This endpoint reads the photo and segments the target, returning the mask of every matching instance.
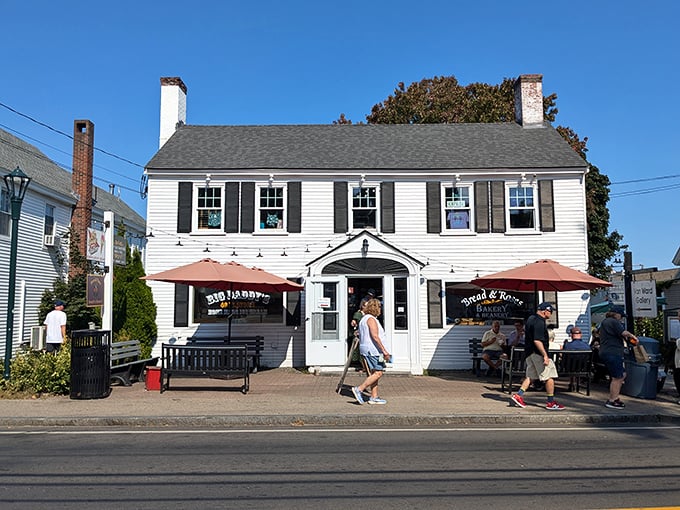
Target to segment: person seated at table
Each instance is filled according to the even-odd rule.
[[[503,352],[503,347],[506,341],[506,335],[500,332],[500,322],[496,319],[492,324],[492,328],[484,334],[481,341],[482,353],[482,358],[489,367],[486,376],[493,375],[498,370],[501,364],[501,356]]]
[[[507,342],[504,346],[503,350],[505,354],[509,357],[513,347],[524,347],[524,325],[523,320],[519,319],[514,321],[514,330],[509,334]]]
[[[591,351],[591,346],[582,339],[582,331],[578,326],[574,326],[569,330],[570,338],[565,341],[563,345],[563,349],[566,350]],[[576,383],[575,376],[571,376],[568,391],[573,391]]]

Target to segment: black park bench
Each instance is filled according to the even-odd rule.
[[[264,336],[255,335],[253,336],[233,336],[230,338],[226,336],[222,337],[194,336],[187,338],[187,345],[211,345],[218,346],[222,345],[233,346],[245,346],[249,355],[252,359],[251,368],[253,373],[256,373],[260,367],[261,358],[264,347]]]
[[[478,338],[469,338],[469,352],[472,362],[472,371],[475,375],[479,376],[481,373],[481,369],[482,353],[481,340]]]
[[[204,377],[222,379],[243,378],[242,393],[246,394],[249,389],[250,357],[245,346],[213,345],[176,345],[162,344],[161,386],[160,391],[161,393],[170,388],[170,380],[172,376],[183,377]]]
[[[117,380],[125,386],[131,386],[132,382],[142,380],[144,370],[146,366],[155,365],[159,357],[141,358],[141,345],[139,340],[114,341],[111,345],[111,381]]]

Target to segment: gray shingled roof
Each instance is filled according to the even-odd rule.
[[[471,124],[370,125],[280,125],[258,126],[203,126],[185,125],[179,128],[147,164],[148,169],[394,169],[468,169],[585,167],[585,163],[549,124],[544,128],[523,128],[515,123]]]
[[[72,197],[71,173],[58,166],[36,147],[18,138],[5,130],[0,129],[0,170],[1,175],[18,167],[36,183],[67,197]],[[144,228],[145,222],[144,218],[137,213],[120,199],[101,188],[95,186],[97,199],[96,208],[104,211],[106,210],[113,211],[117,218],[123,218],[126,223],[132,223]]]

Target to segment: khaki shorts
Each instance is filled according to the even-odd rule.
[[[554,363],[551,359],[548,365],[544,365],[543,358],[540,354],[533,353],[526,358],[526,377],[535,380],[545,381],[549,379],[554,379],[558,377],[558,374]]]

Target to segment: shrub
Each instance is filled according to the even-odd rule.
[[[20,351],[12,361],[10,369],[10,379],[3,382],[3,388],[9,393],[19,393],[64,395],[70,392],[70,369],[71,365],[70,344],[67,340],[57,354],[48,353],[41,351]]]

